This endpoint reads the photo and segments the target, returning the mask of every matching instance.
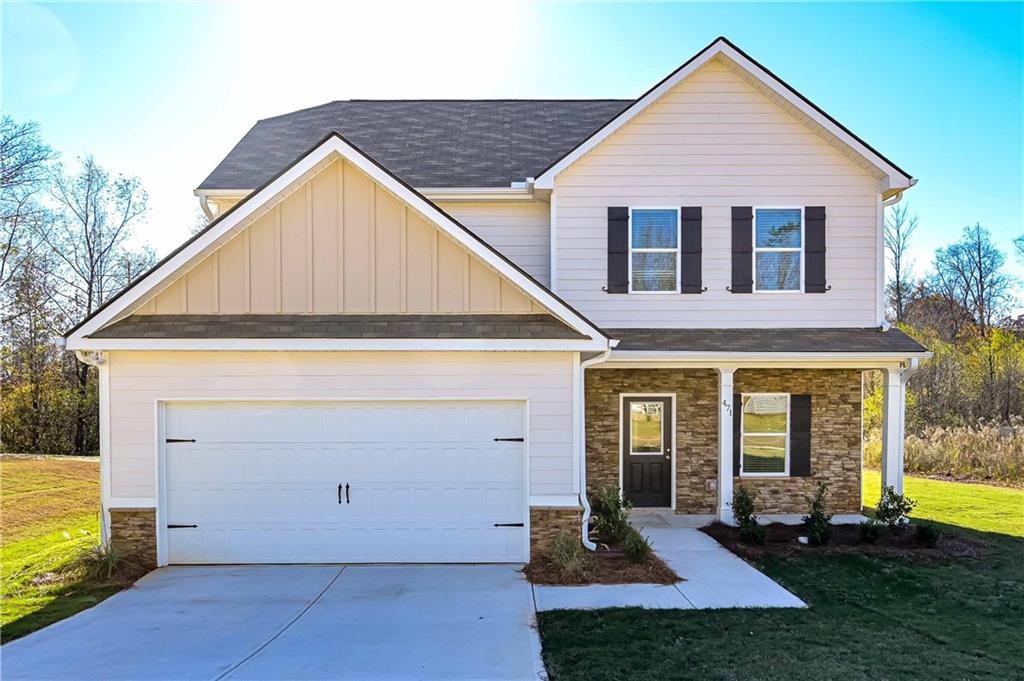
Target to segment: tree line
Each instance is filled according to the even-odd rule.
[[[64,351],[56,339],[152,266],[156,258],[152,248],[135,245],[135,233],[147,213],[147,195],[138,178],[111,173],[88,155],[68,167],[43,140],[37,125],[4,116],[0,122],[0,296],[0,450],[62,454],[89,454],[98,452],[98,395],[96,370]],[[921,432],[926,428],[972,426],[980,421],[1008,423],[1022,414],[1024,379],[1024,315],[1013,317],[1019,283],[1006,270],[1006,256],[993,243],[990,233],[981,224],[965,227],[958,241],[937,249],[926,277],[915,277],[908,253],[920,223],[904,202],[889,209],[885,223],[885,245],[890,272],[886,288],[889,320],[936,353],[909,382],[908,432]],[[880,391],[878,377],[867,376],[866,429],[878,429]],[[1024,234],[1015,240],[1015,257],[1024,259]]]
[[[3,451],[63,454],[92,454],[98,451],[98,395],[96,371],[63,350],[58,338],[156,262],[153,248],[132,246],[135,229],[147,214],[147,195],[137,177],[112,174],[87,155],[68,168],[42,139],[37,125],[4,116],[0,121],[0,239],[0,381],[2,416],[0,423],[0,447]]]

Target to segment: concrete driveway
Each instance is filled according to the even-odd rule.
[[[513,566],[259,566],[255,567],[173,567],[156,570],[129,589],[80,614],[0,648],[3,679],[55,680],[60,679],[205,679],[524,679],[544,678],[530,586]]]

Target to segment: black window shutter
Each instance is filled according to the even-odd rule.
[[[796,477],[806,477],[811,475],[810,463],[811,427],[811,395],[791,395],[790,400],[790,475]]]
[[[627,207],[608,207],[607,264],[607,283],[606,292],[611,293],[628,293],[629,250],[628,237],[628,225],[629,211]]]
[[[753,212],[752,207],[732,207],[732,280],[730,288],[731,293],[751,293],[753,284],[752,277],[752,259],[753,255],[752,242],[752,234]]]
[[[740,476],[740,466],[742,431],[742,395],[734,392],[733,400],[733,476]]]
[[[826,211],[825,206],[805,207],[805,220],[805,293],[825,293],[828,289],[826,282],[826,241],[825,237],[826,223]]]
[[[704,289],[702,283],[702,207],[681,207],[681,261],[680,265],[681,273],[681,292],[685,294],[701,293]]]

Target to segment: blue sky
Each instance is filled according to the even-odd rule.
[[[307,3],[282,0],[276,3],[0,4],[3,37],[0,107],[20,120],[37,120],[46,139],[69,161],[88,152],[112,170],[139,175],[151,195],[151,214],[140,236],[165,254],[186,237],[196,218],[192,190],[257,119],[336,99],[440,97],[634,97],[641,93],[720,34],[725,35],[920,180],[906,197],[921,223],[912,252],[918,272],[926,268],[935,247],[955,239],[964,225],[978,221],[992,231],[1016,274],[1024,278],[1024,264],[1010,254],[1012,238],[1024,232],[1024,3],[868,3],[587,5],[583,4]]]

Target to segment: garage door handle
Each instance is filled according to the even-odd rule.
[[[345,490],[346,504],[350,503],[349,494],[350,487],[348,483],[346,483],[345,488]]]
[[[341,504],[342,483],[339,483],[337,488],[338,500],[338,504]]]

